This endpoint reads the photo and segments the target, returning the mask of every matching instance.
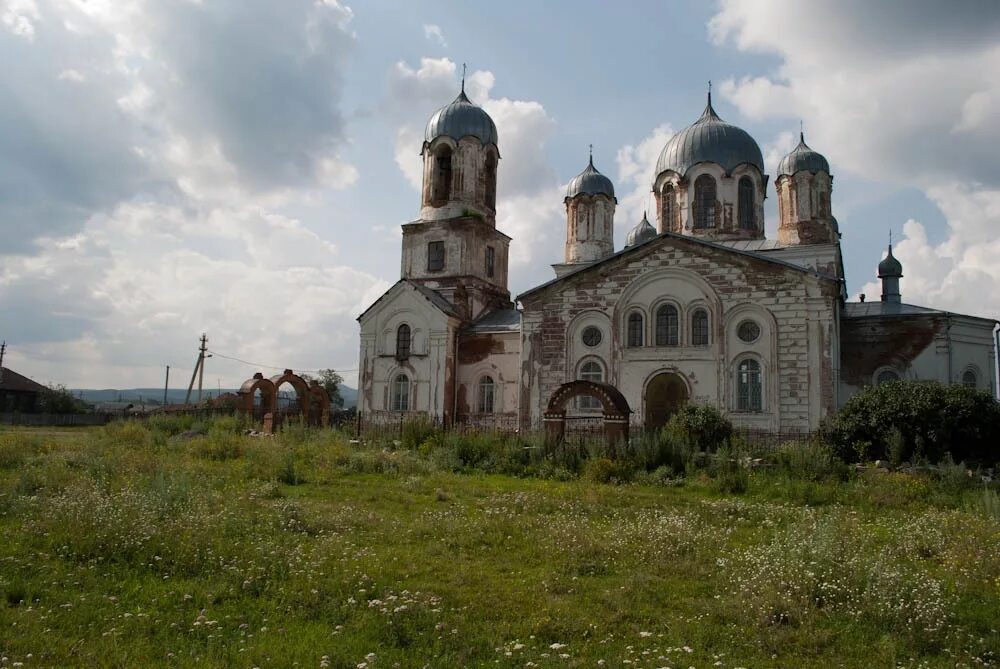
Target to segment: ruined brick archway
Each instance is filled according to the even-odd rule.
[[[324,427],[329,424],[330,405],[330,397],[325,389],[317,380],[312,379],[309,384],[309,394],[312,406],[311,413],[311,424],[318,426]]]
[[[239,405],[242,411],[247,414],[263,421],[265,415],[269,413],[273,415],[277,408],[277,389],[272,381],[263,377],[263,374],[258,372],[250,379],[244,382],[238,392],[239,398]],[[257,390],[261,390],[260,416],[255,415],[254,397]]]
[[[628,439],[630,408],[626,399],[617,388],[610,384],[579,380],[562,384],[550,397],[543,419],[547,444],[552,445],[559,444],[565,437],[565,409],[571,399],[580,396],[589,396],[598,400],[602,405],[604,425],[604,436],[607,446],[612,447]]]
[[[287,383],[293,387],[296,393],[296,400],[298,404],[299,412],[306,423],[310,423],[312,396],[308,383],[301,377],[297,375],[290,369],[285,369],[283,373],[275,376],[270,379],[274,386],[275,392],[275,404],[277,408],[277,393],[282,385]]]

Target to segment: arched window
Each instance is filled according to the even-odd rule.
[[[668,183],[663,186],[661,194],[661,219],[662,229],[668,231],[674,230],[675,208],[675,192],[673,184]]]
[[[589,381],[599,383],[603,382],[603,370],[600,364],[594,361],[588,361],[581,366],[579,376],[581,380]],[[600,401],[593,397],[589,396],[580,396],[578,399],[578,408],[583,409],[600,409],[601,405]]]
[[[739,228],[743,230],[752,230],[756,229],[755,216],[755,208],[754,185],[752,180],[749,176],[745,176],[740,179],[738,187],[738,212]]]
[[[478,413],[483,414],[490,414],[494,413],[495,407],[495,384],[493,380],[490,376],[484,376],[479,380],[478,393]]]
[[[402,360],[409,357],[411,348],[411,330],[409,325],[405,324],[401,324],[397,329],[396,338],[396,358]]]
[[[439,148],[435,155],[435,174],[434,183],[433,200],[437,202],[444,203],[450,199],[453,173],[452,168],[452,152],[449,147],[445,146]]]
[[[709,343],[709,325],[708,314],[705,309],[696,309],[691,316],[691,344],[695,346],[707,346]]]
[[[967,387],[974,388],[978,388],[978,380],[976,372],[972,369],[968,369],[963,373],[962,380],[962,384]]]
[[[885,383],[901,380],[899,376],[894,370],[889,369],[885,369],[877,374],[875,385],[879,386]]]
[[[677,346],[679,343],[679,320],[677,308],[672,305],[667,304],[660,307],[656,312],[655,325],[655,346]]]
[[[635,311],[629,314],[627,321],[627,330],[626,345],[630,348],[639,347],[643,346],[644,334],[643,316],[639,311]]]
[[[714,228],[716,224],[716,180],[710,175],[704,174],[695,179],[694,190],[694,229]]]
[[[747,412],[762,412],[762,382],[760,365],[756,360],[746,359],[739,363],[737,371],[737,410]]]
[[[484,171],[485,181],[485,203],[488,208],[495,209],[496,199],[497,160],[497,158],[491,152],[486,159]]]
[[[408,377],[404,374],[398,374],[393,381],[391,389],[391,409],[394,411],[409,411],[409,382]]]

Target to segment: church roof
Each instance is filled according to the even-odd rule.
[[[399,286],[403,284],[407,285],[423,296],[435,307],[447,315],[455,317],[459,317],[452,303],[435,291],[423,285],[408,279],[400,279],[376,300],[363,312],[357,318],[358,322],[368,313],[378,305],[382,300]]]
[[[631,230],[627,233],[625,243],[626,248],[637,245],[657,236],[656,230],[648,220],[646,213],[644,211],[643,219]]]
[[[518,295],[516,299],[519,300],[570,278],[596,269],[613,260],[628,254],[636,253],[640,250],[649,248],[650,244],[669,239],[676,240],[719,250],[750,258],[814,276],[820,279],[837,283],[842,283],[838,278],[815,270],[759,253],[737,249],[726,245],[696,237],[669,232],[663,232],[650,239],[624,249],[604,258],[571,271],[561,276],[534,287]]]
[[[32,392],[34,393],[46,391],[46,387],[4,366],[0,371],[0,390],[15,392]]]
[[[591,156],[588,166],[578,175],[571,179],[567,187],[566,198],[569,199],[582,194],[594,195],[603,194],[614,200],[615,195],[614,187],[610,179],[598,171],[595,167]]]
[[[814,173],[822,171],[830,174],[829,163],[823,155],[810,148],[804,141],[804,134],[800,131],[800,142],[790,153],[783,157],[778,166],[777,176],[792,175],[801,171],[807,171]]]
[[[654,179],[668,169],[683,175],[693,166],[702,162],[709,162],[721,165],[728,173],[740,165],[745,164],[755,165],[763,175],[764,165],[762,153],[756,141],[744,130],[721,119],[713,109],[709,92],[707,105],[701,116],[693,124],[677,133],[665,145],[657,162]]]
[[[457,141],[466,136],[476,137],[483,144],[498,144],[497,128],[491,117],[480,107],[471,102],[464,92],[464,82],[462,90],[454,101],[436,111],[429,120],[425,129],[425,142],[429,143],[441,136],[447,136]]]
[[[949,316],[983,321],[989,323],[996,323],[994,319],[972,316],[896,302],[874,301],[848,302],[844,304],[843,318],[848,319],[895,317],[932,316]]]
[[[515,332],[520,331],[521,321],[521,312],[513,307],[506,309],[497,309],[482,315],[467,326],[464,330],[468,332],[482,333],[487,332]]]
[[[893,256],[892,249],[892,245],[890,242],[888,249],[887,256],[878,264],[878,278],[899,278],[903,276],[902,271],[902,266],[898,259]]]

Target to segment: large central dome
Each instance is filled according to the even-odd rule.
[[[743,129],[725,122],[713,110],[710,93],[707,106],[701,116],[695,123],[674,135],[663,148],[657,163],[655,177],[670,169],[683,176],[691,167],[701,162],[711,162],[719,164],[729,173],[739,165],[748,163],[755,166],[763,173],[764,169],[762,153],[754,139]]]
[[[464,92],[464,82],[462,91],[453,102],[435,112],[431,117],[425,129],[425,142],[429,143],[439,136],[447,136],[457,141],[466,136],[476,137],[483,144],[498,144],[497,128],[491,117],[480,107],[471,102]]]

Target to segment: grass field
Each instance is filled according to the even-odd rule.
[[[336,432],[293,429],[275,438],[244,438],[235,419],[221,419],[193,438],[176,434],[184,425],[120,423],[92,430],[0,430],[0,666],[450,667],[957,667],[995,666],[1000,655],[1000,518],[996,493],[958,469],[932,475],[839,470],[806,462],[740,472],[742,486],[723,485],[733,471],[693,470],[683,479],[661,471],[622,485],[594,482],[609,478],[588,465],[581,476],[543,461],[529,462],[521,477],[471,470],[455,446],[430,440],[412,449],[353,445]]]

